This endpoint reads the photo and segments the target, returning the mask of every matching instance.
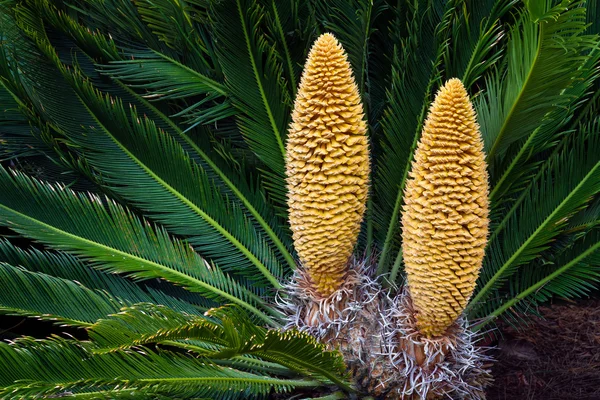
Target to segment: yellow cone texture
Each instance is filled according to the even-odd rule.
[[[289,216],[295,246],[302,265],[307,271],[314,289],[322,296],[328,296],[338,289],[343,282],[348,262],[358,237],[368,192],[369,166],[368,144],[361,100],[346,54],[334,36],[327,33],[320,36],[313,45],[307,60],[296,99],[288,138],[286,163],[287,171]]]
[[[483,144],[472,105],[460,80],[451,78],[438,92],[429,112],[420,141],[416,150],[411,173],[405,189],[405,204],[402,218],[403,254],[410,292],[417,314],[417,326],[421,333],[427,336],[442,335],[463,311],[474,289],[482,263],[488,230],[488,183]]]

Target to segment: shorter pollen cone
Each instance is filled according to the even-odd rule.
[[[462,313],[474,290],[484,255],[488,231],[488,183],[483,143],[472,104],[460,80],[451,78],[438,92],[429,112],[415,155],[410,176],[405,189],[405,203],[402,219],[403,256],[407,274],[409,290],[416,311],[417,327],[422,334],[428,337],[442,335]]]
[[[346,54],[334,36],[328,33],[320,36],[313,45],[305,65],[294,108],[287,144],[286,166],[287,170],[289,217],[295,246],[302,265],[306,269],[314,289],[320,296],[327,297],[343,285],[349,259],[357,240],[368,194],[369,164],[368,144],[361,100]]]

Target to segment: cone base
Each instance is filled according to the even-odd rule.
[[[294,280],[282,290],[286,295],[285,301],[279,298],[279,305],[288,317],[287,329],[294,328],[309,332],[331,348],[336,348],[343,353],[348,369],[352,374],[357,388],[363,393],[379,399],[434,399],[441,398],[464,399],[485,399],[485,389],[492,381],[490,373],[491,360],[476,343],[479,337],[470,331],[466,319],[462,316],[449,328],[443,336],[428,338],[420,334],[416,326],[415,314],[408,290],[403,290],[393,298],[370,277],[368,266],[364,262],[354,261],[342,288],[327,298],[315,298],[303,277],[297,274]]]

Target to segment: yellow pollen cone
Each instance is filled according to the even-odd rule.
[[[286,166],[287,172],[289,216],[295,247],[303,266],[307,271],[314,289],[322,296],[328,296],[337,290],[344,281],[348,262],[357,240],[367,198],[370,167],[367,136],[360,96],[345,52],[334,36],[328,33],[320,36],[314,44],[307,59],[295,103],[287,144]]]
[[[483,144],[473,107],[461,80],[451,79],[439,90],[429,112],[415,155],[410,176],[405,189],[405,203],[402,218],[403,254],[411,297],[417,314],[417,326],[421,333],[427,336],[441,336],[463,311],[474,290],[484,255],[488,231],[488,182]]]

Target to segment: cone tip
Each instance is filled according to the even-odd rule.
[[[443,88],[450,91],[462,91],[466,92],[466,88],[464,86],[462,82],[459,78],[452,78],[447,81],[446,82]]]

